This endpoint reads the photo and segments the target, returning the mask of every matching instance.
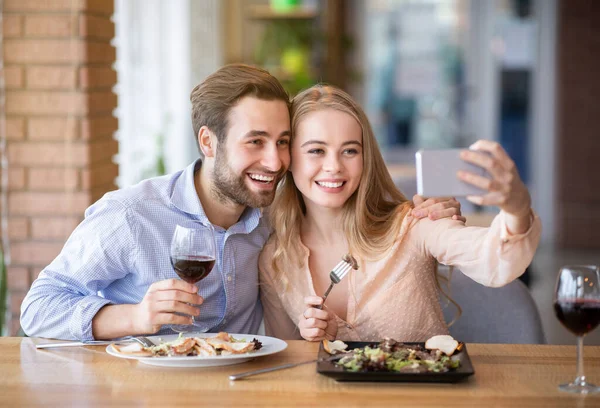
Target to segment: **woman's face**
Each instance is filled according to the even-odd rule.
[[[315,206],[333,209],[342,208],[344,204],[358,188],[363,168],[362,143],[362,131],[358,122],[349,114],[332,109],[324,109],[307,114],[298,124],[291,148],[291,164],[290,168],[295,184],[300,191],[308,208]]]

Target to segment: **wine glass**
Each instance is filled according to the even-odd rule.
[[[203,279],[210,273],[214,266],[216,258],[216,248],[213,230],[211,228],[185,227],[178,224],[175,229],[171,243],[170,254],[170,260],[176,274],[183,280],[192,284],[196,284]],[[171,325],[171,329],[177,332],[206,332],[211,328],[195,320],[192,315],[192,325]]]
[[[600,268],[595,265],[575,265],[571,266],[563,266],[560,270],[557,280],[554,301],[554,308],[558,319],[566,328],[577,336],[577,376],[572,383],[559,385],[559,390],[568,392],[584,394],[600,392],[600,387],[587,382],[583,368],[583,336],[597,327],[600,322]]]

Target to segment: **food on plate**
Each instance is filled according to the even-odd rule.
[[[331,341],[327,340],[323,340],[323,347],[326,352],[330,354],[336,354],[342,352],[343,352],[347,349],[348,345],[342,341],[340,340]]]
[[[452,336],[448,335],[437,335],[432,337],[425,342],[425,348],[429,350],[439,350],[443,352],[447,355],[452,355],[459,345],[458,341],[455,340]]]
[[[419,344],[406,344],[398,342],[390,338],[386,338],[377,345],[372,345],[354,349],[349,353],[333,364],[343,367],[347,371],[357,372],[384,371],[408,373],[423,373],[428,372],[443,373],[460,367],[460,360],[455,356],[451,356],[457,347],[451,348],[447,339],[440,341],[434,339],[431,351]],[[447,354],[440,346],[451,353]]]
[[[358,263],[354,257],[350,254],[345,254],[342,258],[342,260],[353,266],[351,267],[355,270],[358,270],[359,268]]]
[[[224,332],[220,332],[216,336],[207,338],[191,337],[183,337],[180,335],[177,339],[170,342],[164,342],[156,346],[146,347],[136,343],[128,344],[113,344],[112,347],[119,352],[123,354],[140,357],[173,356],[201,356],[205,357],[216,356],[222,356],[236,354],[242,354],[258,350],[262,347],[262,343],[255,338],[251,341],[246,341],[242,339],[236,339]]]

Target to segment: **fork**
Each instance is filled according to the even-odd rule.
[[[128,339],[130,339],[140,344],[145,347],[152,347],[156,345],[151,341],[151,340],[146,337],[142,336],[128,336]]]
[[[334,267],[330,273],[330,278],[331,282],[328,288],[323,296],[323,303],[315,307],[321,310],[325,302],[334,285],[339,283],[347,274],[351,269],[358,270],[358,264],[354,257],[351,254],[347,254],[342,257],[342,261],[341,261]]]

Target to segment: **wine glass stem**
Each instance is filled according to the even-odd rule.
[[[584,370],[583,347],[583,336],[578,336],[577,339],[577,377],[574,382],[579,385],[586,385],[586,378],[584,374]]]

